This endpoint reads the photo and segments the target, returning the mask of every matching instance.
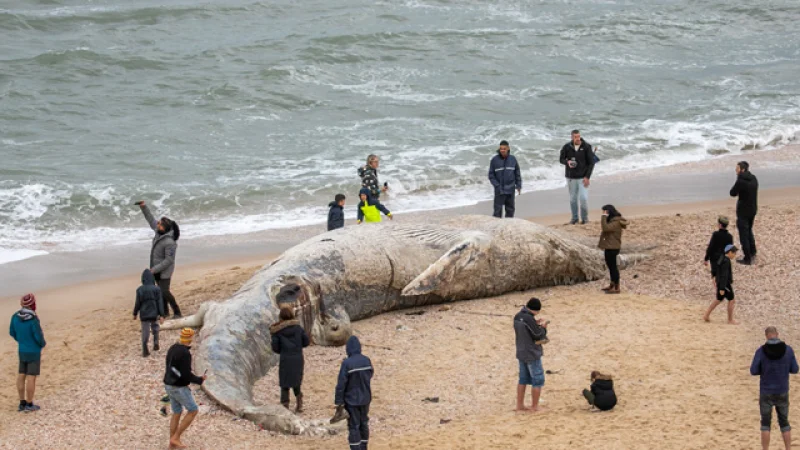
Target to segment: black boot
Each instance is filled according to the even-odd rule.
[[[143,344],[142,351],[142,357],[149,357],[150,355],[150,353],[148,349],[147,344]]]

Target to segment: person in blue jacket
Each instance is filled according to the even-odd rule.
[[[371,401],[371,381],[374,371],[370,359],[361,354],[361,344],[356,336],[351,336],[346,343],[346,351],[348,356],[342,363],[335,392],[335,405],[339,408],[344,407],[348,414],[349,444],[351,450],[367,450],[369,434],[369,408]]]
[[[756,351],[750,369],[751,376],[760,376],[760,386],[759,405],[761,417],[761,443],[764,450],[769,449],[772,408],[776,410],[778,418],[778,422],[786,450],[791,448],[791,427],[788,419],[789,405],[789,374],[797,374],[800,370],[793,349],[780,339],[776,327],[770,326],[765,329],[766,343]]]
[[[494,208],[493,215],[498,218],[502,217],[502,212],[504,206],[505,208],[505,218],[513,218],[515,210],[515,190],[521,194],[522,182],[520,168],[515,157],[510,154],[510,150],[509,143],[504,140],[499,144],[498,154],[493,157],[490,164],[488,175],[489,180],[494,188]]]
[[[12,316],[10,324],[10,335],[18,342],[19,366],[17,381],[17,387],[20,400],[18,411],[30,412],[40,410],[39,406],[33,403],[36,379],[40,372],[41,351],[46,345],[39,319],[36,313],[36,300],[34,294],[30,293],[22,297],[21,302],[22,308]]]
[[[336,194],[333,202],[329,203],[329,210],[327,222],[327,230],[329,231],[344,227],[344,213],[343,209],[345,204],[346,198],[344,194]]]

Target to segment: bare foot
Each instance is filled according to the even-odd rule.
[[[540,413],[548,411],[548,408],[547,408],[543,406],[536,406],[538,407],[529,408],[529,412],[532,413],[537,414],[535,413]]]
[[[181,449],[187,448],[187,446],[183,444],[182,443],[181,441],[173,438],[171,438],[169,442],[170,442],[170,448],[174,448]]]
[[[518,407],[514,409],[514,412],[519,413],[529,412],[528,411],[532,408],[526,407]]]
[[[730,320],[729,319],[728,324],[733,325],[738,325],[739,323],[739,322],[734,320]]]
[[[705,315],[704,314],[703,319],[706,322],[710,322],[710,320],[709,316]]]

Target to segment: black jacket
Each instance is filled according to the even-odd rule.
[[[542,346],[535,342],[547,338],[547,329],[539,325],[527,307],[523,307],[514,317],[514,327],[516,339],[516,358],[522,362],[529,363],[541,358],[543,354]]]
[[[610,378],[599,378],[594,381],[591,386],[591,392],[595,395],[594,405],[599,409],[605,411],[612,409],[617,404],[617,398],[614,391],[613,380]]]
[[[565,166],[565,176],[570,179],[575,179],[590,178],[592,174],[595,163],[593,150],[591,145],[581,139],[581,144],[576,152],[572,140],[563,146],[560,153],[560,163]],[[574,159],[577,164],[575,168],[569,168],[568,161]]]
[[[707,248],[704,260],[706,261],[710,261],[712,275],[716,276],[716,268],[720,257],[723,256],[725,246],[733,244],[733,236],[725,229],[720,229],[713,233]]]
[[[751,172],[747,171],[739,174],[736,182],[730,191],[730,196],[734,197],[738,196],[736,211],[737,217],[744,218],[754,217],[757,213],[757,204],[758,182],[757,178]]]
[[[309,345],[309,337],[301,326],[299,320],[289,320],[275,323],[270,327],[271,339],[271,347],[274,353],[280,354],[279,375],[279,386],[282,388],[289,388],[300,387],[302,383],[304,368],[303,348]]]
[[[335,202],[331,202],[328,206],[330,207],[327,223],[327,230],[329,231],[340,228],[344,227],[344,216],[343,207],[339,205]]]
[[[731,260],[727,256],[723,254],[719,259],[717,264],[716,281],[717,286],[717,290],[725,290],[731,286],[733,282],[732,271],[732,267]]]
[[[164,383],[168,385],[180,387],[187,386],[191,383],[202,385],[204,380],[192,373],[192,357],[190,351],[190,347],[177,343],[170,347],[166,356],[166,367],[164,379]]]
[[[155,285],[155,279],[152,273],[146,268],[142,274],[142,285],[137,289],[135,305],[133,312],[134,317],[139,316],[141,321],[152,321],[156,320],[160,317],[165,317],[162,293],[159,287]]]
[[[511,155],[510,151],[505,159],[501,157],[499,153],[493,157],[490,163],[490,167],[488,173],[488,177],[495,190],[495,195],[513,195],[514,191],[522,188],[521,171],[518,163],[515,157]]]
[[[369,405],[371,402],[371,381],[374,371],[369,358],[361,354],[361,346],[360,342],[356,336],[351,336],[346,343],[346,349],[348,357],[343,361],[341,365],[335,392],[335,405],[361,406]]]

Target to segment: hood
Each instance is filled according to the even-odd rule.
[[[609,381],[613,380],[613,377],[610,375],[602,374],[598,374],[595,380],[602,380]]]
[[[20,318],[23,321],[27,321],[36,318],[36,314],[35,312],[31,310],[26,308],[21,308],[16,314],[16,316]]]
[[[149,269],[145,269],[142,274],[141,279],[142,285],[155,285],[155,280],[154,276],[150,270]]]
[[[350,336],[347,341],[346,346],[346,350],[348,357],[358,354],[361,354],[361,345],[359,339],[355,336]]]
[[[608,222],[619,221],[622,228],[627,228],[629,221],[628,221],[621,216],[616,216],[609,220],[611,221]]]
[[[778,339],[769,339],[763,347],[764,352],[768,359],[773,360],[779,360],[785,355],[787,346],[784,342]]]
[[[369,188],[364,187],[362,188],[361,188],[359,192],[359,196],[362,194],[364,194],[368,196],[368,199],[371,194]]]
[[[269,329],[271,334],[275,334],[279,332],[284,329],[294,325],[300,325],[300,321],[296,319],[288,320],[278,322],[271,325]]]
[[[343,208],[337,203],[332,201],[327,205],[330,207],[336,207]]]
[[[746,182],[751,183],[755,181],[755,177],[748,171],[744,172],[743,172],[738,175],[738,179],[739,179]]]

